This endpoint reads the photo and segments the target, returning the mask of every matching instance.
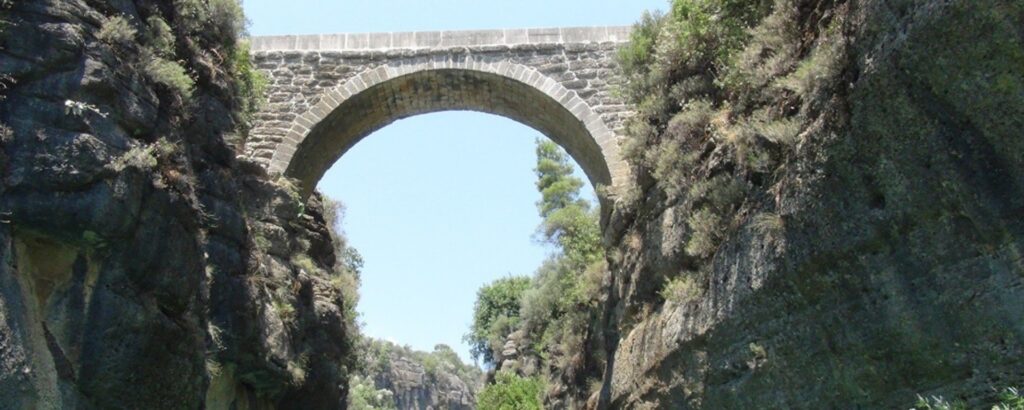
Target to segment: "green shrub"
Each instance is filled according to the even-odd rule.
[[[966,404],[961,401],[957,401],[949,402],[943,398],[934,396],[926,398],[918,395],[918,399],[913,409],[916,410],[967,410]]]
[[[932,396],[926,397],[918,395],[917,400],[912,410],[967,410],[967,404],[960,400],[956,400],[950,401],[940,396]],[[996,398],[997,402],[990,408],[993,410],[1024,410],[1024,397],[1018,389],[1013,387],[1009,387],[999,392]]]
[[[999,403],[993,407],[993,410],[1024,410],[1024,397],[1018,389],[1013,387],[1010,387],[1003,390],[999,395]]]
[[[768,87],[774,79],[793,69],[799,58],[798,54],[801,42],[801,33],[798,26],[799,16],[799,7],[794,0],[777,0],[773,12],[751,31],[750,41],[742,51],[734,54],[732,59],[725,69],[725,74],[720,77],[720,84],[743,106],[776,98],[778,93]]]
[[[726,213],[732,210],[733,206],[743,199],[745,195],[746,186],[744,182],[730,175],[720,174],[713,177],[703,179],[691,186],[688,195],[693,201],[702,203],[706,206],[718,213]]]
[[[244,32],[246,22],[244,16],[243,10],[238,0],[174,0],[174,6],[177,10],[179,15],[183,17],[181,23],[186,32],[196,36],[211,45],[222,44],[226,41],[229,46],[233,46],[235,40],[239,38]]]
[[[766,121],[762,120],[753,124],[759,134],[770,141],[783,145],[790,146],[796,145],[802,124],[798,119],[792,118],[782,118],[782,119]]]
[[[173,3],[178,15],[180,16],[180,20],[179,24],[184,28],[187,33],[194,34],[202,30],[209,18],[209,11],[205,0],[174,0]]]
[[[774,213],[761,213],[754,216],[751,221],[751,225],[755,232],[770,239],[774,238],[781,234],[784,228],[784,220],[780,214]]]
[[[645,11],[639,22],[635,24],[630,35],[630,41],[620,48],[618,52],[618,59],[623,70],[628,73],[647,72],[652,61],[656,40],[662,30],[662,24],[665,20],[664,15],[657,11],[653,13]]]
[[[802,97],[806,98],[819,87],[832,81],[840,72],[842,65],[843,42],[838,39],[832,39],[815,48],[809,57],[799,63],[795,71],[788,75],[776,81],[775,86],[780,89],[793,91]]]
[[[96,35],[97,39],[110,45],[119,46],[127,46],[134,42],[136,31],[124,16],[116,16],[105,19]]]
[[[194,80],[187,74],[185,69],[181,65],[176,62],[167,60],[160,57],[152,56],[145,64],[143,68],[144,73],[153,81],[167,87],[186,100],[190,98],[194,87]]]
[[[173,58],[175,54],[175,38],[170,27],[161,17],[154,15],[147,19],[147,42],[157,57],[168,58]]]
[[[687,219],[687,223],[690,229],[690,237],[686,245],[685,250],[689,255],[699,257],[706,257],[711,255],[717,247],[722,235],[722,218],[711,210],[704,208],[695,212]]]
[[[160,163],[162,159],[166,160],[180,151],[180,147],[163,138],[153,143],[135,146],[113,161],[111,166],[118,171],[131,167],[143,170],[151,170],[156,168]]]
[[[250,51],[250,45],[248,41],[242,41],[237,46],[232,55],[231,67],[237,91],[240,117],[239,121],[241,134],[247,135],[257,113],[266,101],[266,91],[269,81],[267,77],[253,66]]]
[[[702,295],[703,291],[696,277],[698,274],[694,272],[683,272],[677,277],[667,280],[660,293],[663,299],[678,304],[684,304],[695,300]]]
[[[671,119],[664,136],[653,148],[645,152],[645,164],[653,169],[652,173],[658,186],[667,194],[669,198],[674,198],[683,193],[685,176],[691,173],[700,156],[701,152],[694,148],[695,144],[687,143],[705,134],[713,112],[710,103],[704,100],[696,100],[685,105],[680,112]]]
[[[298,253],[293,255],[290,261],[292,265],[302,273],[309,275],[315,276],[319,274],[321,270],[308,254]]]
[[[239,0],[208,0],[208,10],[207,12],[209,23],[219,34],[220,38],[231,39],[236,39],[244,34],[246,23],[242,6]]]
[[[536,378],[526,378],[518,376],[510,372],[499,372],[494,383],[485,387],[477,394],[477,408],[491,410],[542,410],[542,404],[540,398],[543,386],[542,382]]]
[[[290,302],[281,298],[276,297],[272,297],[272,302],[271,306],[275,314],[283,320],[287,320],[294,317],[296,313],[296,309]]]
[[[393,392],[387,389],[377,389],[374,383],[370,378],[358,376],[354,376],[349,382],[348,408],[354,410],[391,410],[396,409]]]

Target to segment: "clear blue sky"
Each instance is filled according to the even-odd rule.
[[[507,275],[531,275],[550,250],[533,239],[539,220],[535,205],[539,197],[534,184],[534,139],[544,137],[534,130],[511,120],[486,114],[463,112],[447,112],[425,115],[399,121],[371,135],[345,154],[322,179],[318,188],[327,195],[344,202],[348,210],[344,223],[346,234],[365,259],[359,311],[367,335],[430,351],[437,342],[450,345],[466,360],[470,355],[461,337],[467,332],[477,289],[488,282]],[[252,35],[443,30],[608,25],[631,25],[645,10],[666,9],[667,0],[378,0],[374,1],[278,0],[243,0]]]

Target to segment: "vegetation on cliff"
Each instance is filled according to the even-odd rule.
[[[335,408],[345,400],[348,372],[354,365],[354,296],[343,294],[359,269],[343,248],[333,248],[318,195],[300,199],[289,184],[271,180],[262,168],[240,155],[249,120],[260,104],[262,79],[251,64],[243,38],[245,23],[238,0],[114,1],[0,1],[0,59],[3,63],[0,141],[0,272],[5,324],[0,335],[17,354],[0,369],[0,391],[5,405],[17,408],[217,408],[290,405],[313,408]],[[27,262],[30,256],[41,262],[59,255],[61,261],[53,266]],[[45,285],[50,291],[35,295],[26,290]],[[12,368],[31,369],[34,376],[26,378]]]
[[[512,370],[490,387],[507,393],[512,374],[543,379],[545,404],[627,407],[748,407],[767,397],[779,407],[809,402],[837,406],[909,406],[918,392],[948,392],[949,401],[934,397],[919,401],[920,408],[958,408],[956,404],[1013,406],[1005,383],[1019,383],[1019,309],[1010,324],[1001,322],[1003,299],[1016,293],[1003,286],[974,285],[988,290],[987,307],[957,296],[964,277],[991,283],[1019,283],[1020,264],[1013,261],[1022,231],[1009,209],[1021,209],[1019,174],[1008,164],[1021,164],[1020,123],[1022,40],[1019,30],[1024,11],[1012,1],[931,1],[673,0],[668,14],[643,16],[619,56],[627,81],[620,90],[638,110],[627,124],[624,152],[634,171],[635,191],[613,194],[617,230],[607,258],[616,274],[604,276],[593,297],[574,298],[573,287],[546,278],[572,278],[582,285],[580,264],[561,270],[571,249],[554,236],[562,254],[542,269],[522,296],[518,317],[502,321],[521,324],[518,332],[501,325],[483,337],[474,323],[475,341],[486,341],[498,369]],[[606,344],[576,343],[595,330],[607,334]],[[822,374],[823,385],[791,384],[791,379]],[[953,244],[951,231],[964,232],[970,251]],[[997,331],[1001,342],[992,342],[990,330],[1006,326],[1016,330]],[[976,47],[964,47],[975,38],[991,39]],[[957,329],[956,344],[941,329]],[[608,321],[586,322],[605,311]],[[564,377],[584,367],[583,377]],[[579,365],[609,361],[609,367]],[[825,325],[842,316],[843,326]],[[571,329],[572,335],[559,335],[555,329]],[[568,345],[576,355],[560,355]],[[990,229],[994,217],[1002,228]]]
[[[976,407],[992,403],[1006,382],[1019,384],[1020,321],[1002,322],[1002,301],[1016,292],[981,284],[1019,281],[1020,264],[1005,260],[1018,249],[1022,228],[1006,209],[1021,209],[1019,172],[1008,171],[1023,160],[1019,135],[1024,48],[1019,29],[1024,11],[1015,1],[937,1],[674,0],[668,14],[644,16],[619,58],[628,81],[621,91],[638,109],[628,125],[624,152],[634,171],[637,190],[614,198],[624,227],[609,257],[614,270],[609,345],[616,361],[606,374],[606,404],[616,407],[748,407],[752,405],[797,406],[809,400],[824,406],[906,407],[918,391],[941,392]],[[959,296],[965,281],[985,289],[987,303]],[[820,373],[828,383],[810,386],[787,381]],[[994,346],[988,330],[1005,327]],[[819,340],[829,340],[825,351],[817,352]],[[841,318],[842,326],[820,325]]]
[[[473,346],[474,356],[482,359],[487,367],[498,371],[493,383],[484,388],[479,397],[481,408],[502,408],[499,403],[516,408],[525,396],[547,384],[550,391],[544,392],[545,400],[567,405],[573,399],[565,396],[565,385],[577,383],[593,374],[604,364],[594,345],[598,340],[600,319],[598,307],[606,271],[597,210],[579,195],[584,182],[572,175],[573,169],[564,152],[551,141],[537,140],[537,189],[542,197],[536,204],[543,221],[537,232],[541,239],[554,246],[555,251],[536,272],[533,278],[515,277],[500,279],[480,289],[474,312],[474,322],[467,339]],[[508,342],[517,347],[510,352],[505,351]]]
[[[415,351],[407,346],[402,346],[386,341],[364,338],[360,341],[360,366],[349,381],[351,391],[348,403],[351,410],[413,409],[418,408],[442,408],[456,410],[473,408],[473,400],[483,380],[480,369],[470,364],[464,364],[448,345],[437,345],[432,352]]]

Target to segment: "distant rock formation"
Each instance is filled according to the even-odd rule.
[[[436,345],[434,352],[421,352],[386,341],[368,339],[365,348],[366,368],[352,380],[353,401],[359,401],[360,392],[370,392],[378,396],[390,396],[396,409],[401,410],[416,410],[439,409],[466,410],[475,409],[475,395],[482,385],[483,376],[480,369],[472,365],[463,364],[454,351],[446,345]],[[372,383],[372,389],[367,389],[359,383]],[[359,409],[360,405],[350,401],[351,408]]]

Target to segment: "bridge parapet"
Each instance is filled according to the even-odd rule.
[[[447,31],[395,32],[373,33],[352,33],[308,35],[261,36],[251,38],[252,50],[256,52],[271,51],[331,51],[364,50],[425,49],[436,48],[491,46],[510,46],[528,44],[575,44],[598,43],[620,43],[628,41],[631,26],[613,26],[611,27],[580,27]]]

